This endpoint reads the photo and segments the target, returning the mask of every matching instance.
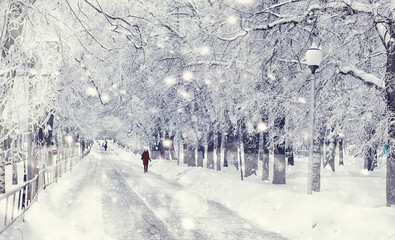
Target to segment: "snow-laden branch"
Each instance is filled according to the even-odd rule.
[[[351,65],[347,65],[349,66],[338,66],[338,73],[344,75],[350,75],[360,80],[365,84],[370,85],[368,86],[373,86],[378,89],[384,91],[385,87],[384,81],[381,79],[372,74],[366,72]]]
[[[303,15],[301,16],[290,16],[287,18],[280,19],[275,21],[268,24],[263,25],[255,27],[251,30],[268,30],[273,28],[279,25],[288,24],[288,23],[292,23],[296,24],[301,22],[305,17],[307,15]]]
[[[381,22],[377,22],[376,25],[376,29],[379,36],[384,46],[387,47],[389,42],[391,38],[387,28],[385,24],[386,23]]]
[[[349,8],[355,12],[366,13],[373,14],[375,9],[379,8],[378,7],[378,5],[370,4],[366,4],[353,0],[344,0],[342,1],[334,2],[331,4],[329,4],[329,6],[334,5],[334,7],[338,5],[339,7],[343,7],[345,6]]]
[[[101,95],[98,87],[94,80],[90,75],[90,74],[87,73],[87,75],[92,84],[95,88],[97,92],[99,100],[102,105],[103,105],[107,104],[103,102],[102,97]],[[76,62],[79,62],[77,63],[82,64],[82,61],[77,59],[78,58],[74,58]],[[84,69],[82,70],[87,71],[87,68],[84,66],[81,67]]]
[[[242,37],[248,34],[248,31],[247,31],[243,29],[243,32],[229,38],[222,37],[215,35],[213,36],[220,40],[225,41],[232,41],[237,40],[237,39]]]
[[[262,10],[255,13],[256,15],[258,14],[267,13],[267,12],[272,10],[273,9],[283,6],[287,4],[298,2],[302,1],[300,0],[287,0],[287,1],[275,4],[268,7]]]
[[[315,14],[318,14],[315,12],[323,12],[334,11],[341,12],[351,10],[356,13],[363,13],[367,14],[374,15],[374,11],[375,7],[374,5],[364,4],[354,1],[348,0],[339,1],[331,2],[322,6],[318,5],[312,5],[303,13],[295,15],[283,15],[281,18],[269,23],[254,27],[252,30],[268,30],[280,25],[291,23],[298,24]],[[288,1],[274,5],[263,10],[256,14],[266,13],[270,13],[273,8],[277,7],[277,5],[281,6],[286,4],[300,2],[296,0],[288,0]]]

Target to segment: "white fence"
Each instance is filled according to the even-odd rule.
[[[70,157],[60,162],[55,165],[41,170],[35,177],[16,189],[6,193],[0,196],[0,224],[3,224],[0,228],[0,235],[15,222],[20,216],[24,221],[24,213],[27,211],[37,198],[40,191],[44,189],[49,185],[57,181],[58,178],[64,173],[71,170],[79,161],[89,153],[89,150],[83,153],[82,155],[80,154]],[[1,223],[2,219],[5,220]]]

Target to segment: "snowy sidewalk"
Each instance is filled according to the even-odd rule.
[[[141,162],[138,157],[122,151],[115,151],[111,148],[106,152],[95,145],[91,153],[69,173],[63,175],[57,184],[52,185],[40,194],[39,199],[26,214],[26,222],[17,221],[11,228],[1,235],[0,239],[23,239],[28,240],[43,239],[72,240],[157,239],[283,239],[276,234],[268,233],[253,223],[240,217],[218,203],[208,200],[204,194],[187,189],[173,180],[167,180],[151,172],[143,174]]]

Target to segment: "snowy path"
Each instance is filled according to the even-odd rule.
[[[112,182],[113,186],[117,186],[114,190],[118,194],[109,193],[108,197],[115,197],[112,202],[118,202],[120,196],[127,199],[134,198],[137,194],[139,198],[136,202],[125,206],[130,206],[136,210],[128,210],[138,212],[148,207],[148,212],[152,212],[163,224],[157,225],[151,225],[155,218],[152,213],[146,224],[137,225],[132,229],[137,229],[142,234],[146,232],[150,228],[150,234],[144,235],[145,239],[156,239],[156,236],[160,236],[160,239],[282,239],[275,234],[271,234],[264,231],[247,222],[224,207],[215,202],[209,201],[202,195],[196,192],[191,192],[175,182],[171,182],[151,172],[147,174],[143,173],[142,167],[131,163],[133,161],[123,159],[116,153],[111,148],[109,152],[104,154],[104,158],[103,165],[107,172],[107,176],[108,182]],[[118,211],[122,211],[118,204],[111,204],[115,209],[111,210],[108,214]],[[138,208],[135,206],[140,206],[141,200],[145,205]],[[126,226],[114,231],[116,232],[126,228]],[[171,237],[164,235],[170,232]],[[124,218],[129,219],[128,213]],[[160,233],[155,232],[160,229]]]
[[[216,202],[210,201],[203,195],[189,190],[175,182],[169,181],[151,172],[144,174],[138,158],[132,159],[126,159],[110,148],[106,153],[100,148],[94,147],[90,155],[79,164],[71,173],[62,177],[58,183],[51,186],[40,194],[39,200],[27,214],[25,223],[18,221],[16,225],[1,235],[0,239],[22,239],[18,237],[23,233],[25,239],[64,239],[83,240],[98,239],[102,240],[151,239],[284,239],[276,234],[266,232],[254,224],[247,221]]]

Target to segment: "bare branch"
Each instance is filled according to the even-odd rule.
[[[87,75],[88,77],[91,82],[95,88],[98,94],[99,99],[101,104],[104,105],[106,104],[102,101],[102,100],[100,92],[97,85],[96,84],[92,77],[88,74]],[[76,61],[81,64],[81,60],[78,60],[76,57],[75,59]],[[85,71],[88,69],[85,67],[83,67],[83,70]]]
[[[90,32],[85,26],[82,22],[81,20],[75,12],[71,6],[68,0],[66,0],[66,2],[70,9],[73,14],[80,24],[91,38],[103,48],[103,49],[108,50],[108,48],[106,47],[97,40]]]

